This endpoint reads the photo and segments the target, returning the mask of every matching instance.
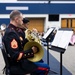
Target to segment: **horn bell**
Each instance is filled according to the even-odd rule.
[[[38,43],[33,41],[31,42],[27,42],[24,47],[24,50],[28,50],[29,49],[33,46],[35,46],[39,48],[39,51],[38,52],[33,55],[35,56],[27,59],[30,61],[35,62],[39,61],[43,58],[44,52],[43,47]]]

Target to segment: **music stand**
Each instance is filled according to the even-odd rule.
[[[45,34],[43,37],[43,39],[45,39],[47,43],[47,63],[49,66],[49,51],[50,47],[49,49],[50,43],[49,45],[51,37],[51,36],[53,32],[55,29],[56,28],[50,28]],[[54,74],[58,74],[57,73],[51,70],[50,69],[50,73]]]
[[[43,39],[45,39],[47,44],[47,63],[49,66],[49,46],[50,44],[49,43],[50,37],[53,32],[55,28],[51,28],[44,34]]]
[[[62,75],[62,55],[65,51],[67,48],[70,41],[71,37],[73,33],[72,29],[66,28],[62,28],[58,30],[53,41],[51,45],[51,48],[50,49],[55,51],[60,52],[60,75]]]

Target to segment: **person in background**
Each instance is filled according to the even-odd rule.
[[[0,29],[0,48],[2,48],[2,38],[4,35],[6,27],[6,24],[2,23],[4,24],[1,24]]]
[[[30,21],[28,20],[30,19],[24,18],[23,19],[23,25],[24,27],[22,28],[26,28],[23,30],[25,30],[28,29]],[[36,64],[39,66],[43,65],[41,66],[44,67],[44,66],[49,69],[51,68],[46,64],[45,65],[43,59],[41,59],[41,60],[35,63]],[[32,32],[38,33],[37,29],[33,28]],[[24,32],[25,32],[26,31],[24,31]],[[26,35],[26,34],[25,33],[25,35]],[[42,75],[42,74],[41,73],[41,75]]]
[[[70,39],[69,45],[74,46],[75,42],[75,31],[73,30],[72,29],[73,33],[71,37],[71,41]]]
[[[33,45],[30,49],[26,50],[23,49],[24,47],[23,43],[28,41],[24,38],[25,36],[23,33],[23,29],[21,27],[23,24],[23,15],[20,11],[16,10],[13,10],[10,14],[10,21],[9,25],[6,29],[5,33],[2,39],[3,43],[4,42],[7,53],[7,54],[9,58],[10,70],[12,71],[9,71],[13,74],[12,75],[16,74],[14,75],[24,75],[30,73],[32,74],[30,75],[47,75],[50,69],[50,67],[46,64],[36,62],[34,63],[28,60],[27,58],[35,57],[34,56],[34,55],[38,50],[38,48],[34,46]]]
[[[1,24],[0,28],[2,29],[0,30],[2,37],[4,35],[6,27],[7,27],[6,24],[2,23],[4,24]]]

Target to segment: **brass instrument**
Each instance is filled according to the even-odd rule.
[[[26,36],[25,34],[25,38],[29,39],[27,40],[30,41],[34,41],[35,39],[32,34],[31,30],[27,29],[25,32]]]
[[[34,46],[38,47],[39,51],[33,55],[35,56],[31,58],[29,58],[27,59],[33,62],[36,62],[42,59],[44,54],[44,50],[40,42],[40,40],[36,35],[35,33],[28,29],[25,31],[26,37],[29,41],[29,42],[25,44],[24,49],[25,50],[26,50]]]
[[[23,25],[18,25],[19,28],[26,29],[26,27],[22,24]]]
[[[38,49],[39,49],[37,53],[34,54],[34,57],[30,58],[27,59],[33,62],[36,62],[41,60],[42,59],[44,54],[44,50],[41,44],[41,42],[37,34],[34,30],[27,29],[24,25],[21,25],[20,28],[25,29],[26,29],[25,32],[25,38],[27,38],[29,42],[27,42],[24,46],[24,50],[27,50],[34,46],[38,47]]]
[[[29,29],[28,28],[25,32],[26,35],[24,36],[30,41],[34,41],[39,43],[40,45],[41,43],[41,42],[38,36],[38,33],[33,30],[32,31]]]
[[[37,46],[39,50],[38,52],[34,54],[34,57],[30,58],[27,59],[33,62],[36,62],[41,60],[44,54],[44,51],[42,46],[38,43],[33,41],[34,42],[30,42],[26,43],[25,47],[24,45],[24,50],[28,50],[29,49],[33,46]]]

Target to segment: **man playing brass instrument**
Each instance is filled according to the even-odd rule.
[[[34,56],[34,55],[38,50],[39,49],[35,46],[34,46],[27,50],[23,50],[24,43],[27,43],[27,39],[25,39],[25,37],[24,30],[21,28],[19,27],[23,25],[23,16],[21,12],[17,10],[15,10],[11,12],[10,15],[10,23],[8,27],[7,27],[4,35],[2,41],[4,42],[8,56],[9,60],[10,68],[9,66],[10,70],[10,74],[13,75],[24,75],[30,73],[32,75],[47,75],[49,71],[50,68],[49,67],[47,64],[35,62],[35,63],[28,60],[27,58],[35,57]]]
[[[47,64],[44,64],[43,60],[41,59],[40,61],[34,63],[39,67],[46,68],[50,69],[49,66]],[[24,25],[24,28],[27,28],[25,30],[27,29],[27,31],[29,31],[31,33],[32,33],[31,30],[28,29],[28,26],[30,21],[27,18],[23,18],[23,25]],[[28,41],[35,41],[35,38],[34,37],[32,37],[32,40],[31,39],[30,40],[28,39]],[[34,53],[36,53],[37,51],[34,50]],[[33,30],[32,31],[34,31],[35,32],[35,29],[33,28]],[[46,75],[41,73],[40,75]],[[38,73],[38,75],[40,74]],[[26,32],[26,33],[28,33]],[[38,72],[38,70],[37,71]],[[26,34],[25,34],[26,35]],[[41,66],[42,65],[42,66]],[[46,74],[47,75],[47,74]]]

